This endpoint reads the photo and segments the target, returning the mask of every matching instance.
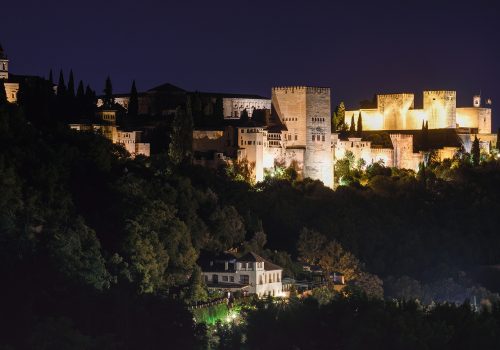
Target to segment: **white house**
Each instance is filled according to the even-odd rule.
[[[260,297],[271,296],[283,296],[282,275],[283,269],[260,256],[252,252],[250,252],[239,258],[229,254],[223,254],[218,256],[208,257],[200,259],[200,263],[204,280],[209,288],[233,291],[239,290],[251,294],[256,294]]]

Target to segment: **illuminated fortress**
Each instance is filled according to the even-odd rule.
[[[345,124],[349,127],[353,119],[356,124],[360,113],[363,129],[362,135],[331,132],[330,88],[289,86],[273,88],[268,117],[261,123],[251,119],[244,123],[227,125],[214,130],[196,129],[193,135],[193,148],[195,152],[195,163],[207,166],[216,166],[229,162],[246,160],[250,164],[255,181],[262,181],[267,173],[272,175],[276,168],[293,165],[301,176],[319,180],[329,187],[333,187],[334,163],[349,155],[362,169],[378,161],[388,167],[403,168],[418,171],[420,164],[429,158],[429,147],[437,160],[452,158],[461,147],[469,153],[474,137],[478,137],[483,152],[490,152],[490,147],[496,144],[496,134],[491,134],[491,109],[482,107],[480,97],[475,95],[472,107],[456,108],[456,91],[424,91],[422,109],[414,109],[414,95],[410,93],[377,95],[377,108],[345,111]],[[424,146],[422,127],[427,123],[429,130],[429,145]]]
[[[412,130],[421,129],[423,123],[428,122],[429,129],[462,128],[470,128],[477,129],[479,134],[491,134],[491,109],[481,107],[481,96],[474,96],[472,107],[456,108],[456,91],[423,91],[423,109],[414,109],[414,94],[408,93],[377,95],[377,108],[354,110],[345,111],[345,124],[350,125],[353,115],[356,121],[358,116],[362,115],[363,130]]]

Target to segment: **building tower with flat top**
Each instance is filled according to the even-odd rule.
[[[322,181],[327,187],[333,187],[333,155],[331,145],[331,123],[330,88],[298,86],[289,86],[287,87],[273,87],[272,92],[272,102],[274,111],[285,126],[284,141],[287,150],[304,150],[303,176]]]

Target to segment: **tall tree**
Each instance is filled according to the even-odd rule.
[[[472,144],[471,151],[471,158],[473,166],[478,166],[480,162],[480,147],[479,140],[476,135]]]
[[[85,114],[85,102],[86,104],[84,86],[82,80],[79,81],[77,92],[76,95],[76,103],[74,104],[78,107],[77,115],[81,117]]]
[[[497,136],[496,149],[500,151],[500,127],[497,131]]]
[[[53,72],[51,68],[49,72],[49,76],[48,78],[49,82],[53,84]]]
[[[362,114],[360,110],[358,117],[357,124],[357,135],[358,137],[362,137],[362,133],[363,129],[362,124]]]
[[[61,69],[59,76],[59,78],[57,88],[57,94],[60,99],[65,98],[67,90],[66,87],[64,79],[63,71]]]
[[[341,129],[342,125],[345,124],[345,107],[344,102],[340,102],[338,106],[335,108],[334,113],[332,119],[332,130],[335,131]]]
[[[70,98],[76,97],[75,96],[75,90],[74,77],[73,72],[71,69],[70,72],[68,83],[68,94]]]
[[[135,80],[133,80],[133,81],[130,94],[130,98],[128,108],[128,116],[131,117],[136,117],[138,114],[138,92],[137,92]]]
[[[351,121],[349,130],[349,134],[351,135],[355,134],[356,130],[355,120],[354,117],[354,113],[351,118]]]
[[[87,85],[85,91],[85,101],[84,114],[86,117],[90,117],[90,118],[94,116],[94,114],[96,106],[96,96],[95,92],[91,89],[89,85]]]
[[[240,121],[244,124],[249,121],[249,117],[247,109],[245,109],[241,112]]]
[[[107,108],[111,108],[114,104],[113,92],[112,83],[110,77],[108,76],[105,83],[104,94],[104,100],[103,102],[105,107]]]
[[[192,144],[193,122],[192,114],[187,113],[183,108],[178,108],[178,109],[173,121],[171,135],[171,140],[168,153],[171,161],[176,165],[179,165],[190,161],[192,156]]]
[[[84,86],[82,80],[79,81],[79,82],[77,91],[76,96],[78,99],[83,99],[85,97],[85,93]]]

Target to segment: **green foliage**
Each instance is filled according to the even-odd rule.
[[[500,321],[498,314],[485,312],[476,313],[470,305],[441,304],[431,308],[425,308],[414,302],[387,302],[358,295],[347,298],[337,295],[329,303],[327,298],[320,297],[321,304],[312,298],[288,304],[267,303],[250,312],[247,318],[247,324],[239,330],[245,334],[245,347],[251,349],[275,348],[277,343],[283,349],[295,348],[306,349],[364,349],[368,346],[374,349],[467,349],[478,347],[484,349],[493,349],[500,345],[500,338],[497,330]]]
[[[332,118],[332,131],[336,131],[342,129],[345,124],[345,107],[344,102],[340,102],[338,106],[335,109]]]
[[[188,113],[180,108],[177,111],[173,122],[171,135],[170,137],[171,141],[169,147],[168,154],[170,159],[173,164],[178,165],[192,162],[191,161],[192,155],[192,139],[193,121],[192,114]]]
[[[215,325],[219,321],[225,320],[228,315],[230,311],[226,303],[222,303],[211,306],[197,308],[192,310],[193,316],[197,323],[204,323],[210,325]]]
[[[247,158],[233,160],[231,163],[226,166],[226,173],[228,177],[232,179],[237,181],[241,181],[245,182],[249,184],[253,184],[254,180],[253,179],[253,172],[255,168],[255,162],[249,162]]]
[[[58,265],[61,271],[69,278],[74,278],[83,284],[91,286],[99,290],[109,288],[110,284],[110,275],[106,269],[104,259],[101,254],[101,246],[93,230],[86,226],[82,218],[78,217],[74,221],[70,227],[60,228],[56,230],[48,243],[49,254],[53,257],[54,263]]]
[[[184,297],[184,301],[188,304],[192,304],[205,301],[207,300],[208,296],[205,284],[202,278],[201,270],[198,266],[194,266],[189,279],[187,288],[186,293]]]

